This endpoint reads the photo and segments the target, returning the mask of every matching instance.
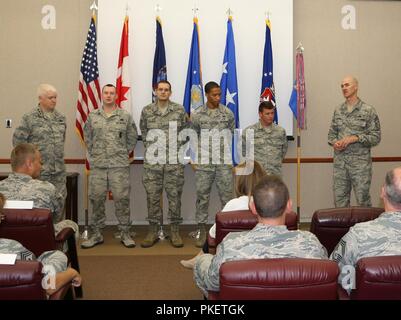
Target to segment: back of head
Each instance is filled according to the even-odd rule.
[[[251,196],[255,187],[260,180],[266,175],[266,173],[260,164],[256,161],[247,160],[247,162],[243,162],[239,164],[239,165],[235,167],[235,193],[237,197],[244,196]],[[251,173],[247,174],[238,174],[241,173],[246,173],[246,167],[252,167],[253,169]]]
[[[394,169],[387,172],[385,179],[384,189],[385,193],[385,197],[392,207],[397,210],[401,210],[401,167],[399,167]]]
[[[29,143],[22,143],[18,145],[12,150],[10,158],[12,170],[15,171],[22,167],[25,163],[27,159],[29,159],[33,160],[35,157],[35,155],[38,150],[37,146],[34,145]]]
[[[277,218],[283,215],[286,209],[287,204],[289,200],[289,192],[287,187],[281,179],[280,177],[272,175],[264,176],[255,187],[253,194],[253,199],[255,206],[256,211],[261,218]]]

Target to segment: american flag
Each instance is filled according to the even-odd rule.
[[[96,31],[95,17],[93,16],[91,19],[81,63],[79,85],[77,106],[76,119],[76,130],[82,142],[84,142],[83,129],[88,116],[90,112],[96,109],[100,106],[101,101],[98,66],[97,55],[97,49],[96,40],[97,36]],[[89,164],[88,157],[86,157],[86,169],[89,170]]]

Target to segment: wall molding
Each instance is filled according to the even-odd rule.
[[[311,164],[312,163],[332,163],[334,158],[330,157],[322,158],[324,157],[320,158],[301,158],[301,163]],[[375,162],[401,162],[401,157],[372,157],[372,161]],[[65,159],[65,163],[68,164],[73,164],[84,165],[85,163],[85,159]],[[297,163],[297,158],[287,158],[282,162],[287,163]],[[0,164],[10,164],[10,159],[6,159],[2,158],[4,159],[0,159]],[[143,164],[143,160],[134,160],[134,164]]]

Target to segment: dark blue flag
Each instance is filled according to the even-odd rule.
[[[276,106],[275,99],[275,93],[273,77],[273,59],[271,37],[271,27],[270,20],[266,18],[266,24],[265,41],[263,63],[263,69],[262,80],[260,101],[271,101],[275,107]],[[277,125],[278,121],[278,114],[277,107],[275,111],[274,121]]]
[[[153,101],[155,101],[155,95],[154,91],[158,82],[162,80],[167,80],[167,74],[166,59],[164,42],[163,37],[161,21],[158,16],[156,19],[156,44],[154,57],[153,70],[152,86],[153,90]]]
[[[204,97],[203,92],[201,72],[200,55],[199,36],[198,21],[196,17],[194,18],[193,31],[188,66],[186,84],[185,88],[183,105],[188,115],[190,115],[191,111],[195,109],[204,104]]]
[[[237,76],[236,69],[235,46],[233,30],[232,25],[232,17],[230,16],[227,22],[227,31],[226,44],[223,62],[223,68],[222,75],[220,83],[221,91],[222,92],[220,102],[227,107],[233,112],[235,120],[235,127],[238,128],[239,126],[239,114],[238,93]]]

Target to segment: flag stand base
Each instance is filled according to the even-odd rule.
[[[159,240],[163,241],[164,240],[169,237],[168,236],[165,232],[164,233],[163,227],[164,226],[160,225],[160,230],[159,228],[158,236]]]

